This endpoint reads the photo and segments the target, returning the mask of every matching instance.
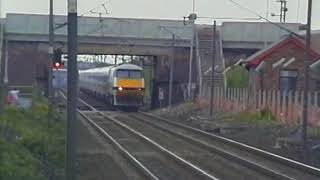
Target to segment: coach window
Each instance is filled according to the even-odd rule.
[[[281,70],[280,73],[280,90],[283,91],[295,91],[297,86],[297,80],[298,74],[297,70]]]

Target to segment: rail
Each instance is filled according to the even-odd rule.
[[[140,162],[119,143],[110,135],[102,128],[89,117],[84,113],[79,110],[77,110],[80,115],[86,120],[97,130],[104,136],[111,141],[111,143],[115,146],[117,150],[123,154],[129,161],[141,171],[144,175],[152,180],[159,180],[159,178],[157,177],[147,168]],[[79,100],[79,101],[87,106],[92,110],[96,112],[98,112],[95,108],[88,104],[84,101],[80,99]],[[59,91],[59,94],[65,99],[67,99],[63,92]]]
[[[290,167],[295,168],[299,170],[307,172],[315,176],[320,177],[320,169],[307,165],[303,163],[292,160],[272,153],[241,143],[230,139],[213,134],[192,127],[179,123],[170,121],[166,119],[144,112],[139,112],[147,117],[151,117],[155,119],[159,120],[177,127],[185,129],[213,139],[226,144],[250,153],[255,154],[264,158],[269,158],[277,162]]]
[[[174,161],[185,169],[189,170],[189,172],[202,179],[213,180],[218,180],[218,178],[214,177],[198,167],[182,158],[165,148],[153,141],[149,138],[129,127],[115,119],[106,115],[102,112],[93,107],[84,101],[80,99],[78,100],[84,105],[88,106],[91,111],[112,122],[122,129],[123,129],[137,137],[147,144],[153,147],[170,159]],[[78,109],[78,113],[85,119],[97,130],[103,135],[111,141],[117,148],[123,154],[129,159],[129,161],[139,168],[147,177],[154,180],[159,178],[154,174],[144,165],[138,160],[127,150],[115,139],[109,134],[100,126],[92,119],[83,112]],[[63,93],[64,98],[66,98]]]
[[[96,110],[96,109],[85,102],[86,101],[80,100],[83,103],[87,105],[91,109],[99,114],[105,118],[113,122],[123,128],[129,131],[133,134],[135,135],[146,142],[152,145],[158,149],[162,152],[166,154],[172,158],[172,159],[181,164],[187,168],[193,171],[198,175],[204,178],[204,179],[213,180],[218,180],[218,178],[214,177],[198,167],[187,161],[177,155],[165,148],[153,141],[149,138],[131,128],[124,124],[111,117],[106,116],[105,114],[100,111]],[[101,128],[96,124],[97,127]]]

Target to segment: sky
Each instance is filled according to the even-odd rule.
[[[106,4],[109,13],[106,17],[144,18],[169,19],[182,19],[193,11],[193,0],[109,0]],[[212,23],[213,19],[203,18],[200,17],[213,17],[218,18],[222,17],[249,18],[256,18],[256,16],[242,9],[230,2],[230,0],[195,0],[195,11],[199,17],[196,23]],[[2,0],[1,16],[3,16],[7,13],[19,13],[42,14],[48,14],[48,4],[49,0]],[[280,4],[276,2],[278,0],[233,0],[265,17],[267,16],[267,8],[269,19],[273,21],[279,21],[279,17],[270,17],[271,13],[279,14]],[[307,0],[288,0],[288,13],[287,22],[300,23],[306,23],[307,5]],[[89,10],[100,5],[106,1],[104,0],[78,0],[78,11],[80,15]],[[318,10],[320,7],[320,0],[313,0],[313,18],[312,29],[320,29],[320,11]],[[64,15],[67,13],[67,0],[54,0],[55,4],[54,10],[55,14]],[[104,12],[103,7],[101,6],[94,11],[98,12]],[[87,16],[97,16],[97,14],[86,13]],[[238,21],[236,20],[227,20],[230,21]],[[219,19],[218,22],[222,22]]]

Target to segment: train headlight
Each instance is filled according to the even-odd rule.
[[[122,87],[118,87],[118,90],[121,91],[124,89]]]

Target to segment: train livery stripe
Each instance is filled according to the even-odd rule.
[[[127,88],[125,87],[134,88],[144,88],[144,81],[141,79],[119,79],[115,80],[115,87],[122,87]]]

